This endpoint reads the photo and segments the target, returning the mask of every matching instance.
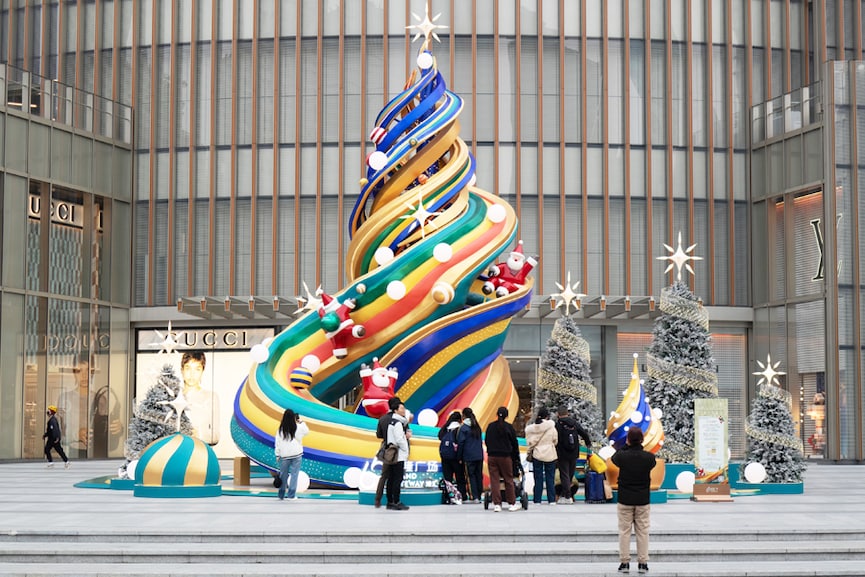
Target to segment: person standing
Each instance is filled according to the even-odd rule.
[[[556,505],[555,480],[555,474],[557,462],[556,444],[558,439],[558,435],[555,424],[550,418],[550,411],[545,407],[541,407],[538,411],[537,417],[534,423],[525,427],[527,449],[531,451],[534,480],[534,503],[541,504],[544,487],[546,487],[548,505]]]
[[[461,468],[464,472],[464,484],[458,487],[464,498],[464,503],[476,504],[480,502],[481,495],[483,488],[483,463],[484,459],[482,435],[482,430],[471,408],[467,407],[462,410],[463,421],[457,436],[457,458]]]
[[[619,468],[617,513],[618,519],[620,564],[617,571],[624,573],[630,571],[630,538],[632,526],[636,535],[638,570],[641,574],[648,572],[648,556],[650,516],[650,494],[651,470],[656,466],[656,460],[653,454],[642,449],[643,433],[638,427],[631,427],[628,432],[625,446],[612,455],[611,460]]]
[[[514,464],[519,462],[519,447],[515,431],[512,425],[505,420],[508,416],[508,411],[506,407],[499,407],[497,411],[497,420],[492,422],[488,426],[485,434],[491,490],[490,490],[495,512],[502,511],[502,498],[501,491],[498,486],[501,479],[505,486],[505,498],[509,505],[509,511],[516,511],[521,508],[516,502],[516,496],[514,480]]]
[[[556,447],[557,459],[557,465],[559,472],[561,488],[560,502],[567,504],[573,503],[573,496],[571,489],[576,469],[576,463],[579,456],[579,438],[582,438],[588,450],[588,454],[592,455],[592,442],[588,433],[569,413],[567,406],[561,405],[557,410],[556,428],[558,436]]]
[[[52,448],[61,458],[65,464],[65,468],[69,468],[70,464],[68,459],[61,445],[61,439],[62,437],[59,424],[56,416],[57,410],[56,406],[50,404],[47,409],[48,420],[46,426],[46,431],[43,435],[45,442],[44,453],[48,461],[47,468],[53,468],[53,461],[51,453]]]
[[[458,432],[461,426],[462,416],[459,411],[454,411],[449,416],[445,424],[440,428],[438,435],[440,442],[439,450],[443,479],[456,487],[459,494],[456,498],[458,503],[461,503],[464,494],[465,478],[463,468],[459,465],[458,452]]]
[[[409,454],[409,440],[412,433],[408,429],[408,422],[405,405],[400,403],[393,415],[387,430],[386,443],[396,445],[398,449],[397,462],[388,467],[386,485],[387,509],[404,511],[410,508],[401,502],[401,484],[404,476],[405,464]]]
[[[387,431],[394,413],[398,408],[402,401],[397,397],[391,397],[388,401],[388,405],[389,411],[379,418],[376,433],[377,438],[382,439],[383,445],[386,445]],[[383,463],[381,465],[381,471],[374,499],[374,504],[375,508],[380,508],[381,502],[389,472],[390,465]]]
[[[291,409],[285,409],[280,426],[275,437],[275,453],[280,468],[278,498],[282,501],[286,496],[286,484],[288,480],[288,488],[287,499],[292,500],[297,500],[296,493],[298,481],[298,475],[301,467],[303,451],[302,438],[310,432],[307,424]]]

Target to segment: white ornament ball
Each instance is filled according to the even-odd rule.
[[[608,445],[603,447],[597,452],[598,456],[605,460],[609,459],[615,452],[614,446]]]
[[[396,301],[400,300],[405,297],[407,291],[406,287],[404,283],[400,281],[391,281],[387,286],[386,291],[388,295],[392,300]]]
[[[503,205],[499,204],[494,204],[489,207],[487,211],[487,217],[491,222],[496,223],[501,223],[506,217],[506,210]]]
[[[420,411],[417,416],[417,423],[422,426],[428,426],[432,427],[437,426],[438,422],[438,415],[436,411],[429,408],[425,408]]]
[[[263,344],[258,344],[253,346],[250,350],[250,355],[252,359],[255,363],[264,363],[269,357],[269,351],[267,347]]]
[[[377,487],[379,479],[379,475],[371,471],[367,470],[368,471],[363,471],[360,477],[358,486],[359,490],[364,492],[375,491]]]
[[[643,416],[642,412],[638,411],[634,411],[631,416],[631,421],[634,423],[639,423],[643,421]]]
[[[385,265],[391,262],[394,258],[394,254],[392,249],[388,247],[384,246],[385,247],[380,247],[375,251],[374,256],[375,261],[381,266]]]
[[[310,485],[310,479],[307,473],[303,471],[298,472],[297,491],[298,493],[302,493],[308,490]]]
[[[428,69],[433,66],[433,57],[430,52],[425,51],[418,55],[417,60],[418,67],[423,70]]]
[[[127,478],[135,480],[135,475],[136,469],[139,461],[136,459],[127,464],[126,470],[127,472]]]
[[[753,462],[746,465],[744,472],[745,478],[749,483],[758,484],[764,481],[767,475],[765,467],[760,462]]]
[[[660,420],[663,416],[663,411],[659,408],[654,408],[653,407],[652,412],[653,415],[656,420]]]
[[[368,165],[374,170],[378,171],[385,167],[388,161],[388,157],[384,152],[380,151],[374,151],[369,155],[368,160]]]
[[[675,482],[677,490],[683,493],[692,493],[695,480],[695,474],[691,471],[684,471],[677,476]]]
[[[442,304],[447,304],[453,301],[455,294],[454,288],[446,282],[436,282],[431,289],[431,295],[435,302]]]
[[[364,294],[366,291],[367,286],[363,283],[361,283],[357,285],[356,290],[358,294]]]
[[[304,357],[301,361],[301,366],[308,370],[312,373],[314,373],[319,369],[321,362],[317,356],[313,354],[309,354]]]
[[[448,262],[452,258],[453,254],[453,250],[450,244],[446,243],[439,243],[434,247],[433,254],[434,258],[439,262],[442,263]]]
[[[357,488],[360,483],[362,472],[360,468],[356,467],[350,467],[345,470],[343,477],[343,483],[350,488]]]

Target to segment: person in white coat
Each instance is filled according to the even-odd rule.
[[[550,418],[550,414],[547,408],[543,407],[539,409],[535,423],[525,426],[527,450],[531,451],[534,480],[534,503],[538,504],[542,503],[543,488],[546,487],[548,504],[556,506],[555,479],[555,474],[557,466],[557,457],[556,446],[558,439],[558,434],[554,423]]]
[[[303,452],[302,439],[310,431],[307,425],[292,409],[286,409],[279,428],[275,436],[275,454],[280,468],[278,498],[282,501],[286,496],[286,483],[289,478],[287,499],[292,500],[297,500],[296,493]]]
[[[409,451],[409,440],[412,432],[408,428],[408,422],[405,405],[401,403],[394,413],[387,430],[387,444],[395,444],[398,449],[397,462],[389,467],[387,472],[388,476],[386,484],[387,509],[403,511],[410,508],[400,501],[401,489],[405,468],[405,463],[408,459]]]

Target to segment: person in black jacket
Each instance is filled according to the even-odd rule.
[[[557,466],[559,473],[561,488],[561,495],[558,502],[568,504],[573,503],[573,496],[571,492],[571,487],[576,469],[576,465],[579,454],[579,438],[582,438],[587,447],[589,456],[592,452],[591,446],[592,442],[588,433],[574,418],[570,417],[567,406],[563,405],[558,407],[557,412],[556,428],[558,435],[556,447],[557,457]]]
[[[47,408],[48,420],[46,426],[46,431],[43,435],[45,442],[44,453],[48,462],[47,467],[53,467],[53,461],[51,453],[52,449],[57,452],[64,462],[67,469],[69,466],[69,461],[61,445],[61,430],[56,415],[58,408],[52,405]]]
[[[457,441],[458,445],[458,461],[465,472],[464,476],[465,482],[459,488],[464,498],[464,504],[475,504],[480,503],[481,493],[483,489],[483,465],[484,457],[482,435],[482,430],[475,415],[470,407],[465,407],[462,412],[463,421],[458,433]]]
[[[620,469],[618,481],[618,503],[617,514],[618,518],[620,563],[618,572],[629,572],[630,562],[630,538],[632,526],[636,535],[638,566],[639,573],[643,574],[648,572],[648,557],[650,514],[650,494],[651,470],[656,466],[656,460],[653,454],[642,449],[643,433],[638,427],[631,427],[628,431],[626,445],[611,457],[612,462]]]
[[[510,511],[517,511],[522,507],[516,504],[516,494],[514,480],[514,473],[515,463],[519,464],[519,448],[515,430],[511,424],[505,421],[508,415],[507,407],[500,407],[497,411],[497,420],[488,425],[485,436],[488,459],[488,466],[491,486],[490,490],[495,512],[501,511],[502,503],[501,491],[498,487],[499,479],[505,483],[505,498],[508,502]]]
[[[391,397],[388,401],[389,411],[380,417],[377,426],[376,436],[385,443],[386,441],[388,427],[393,417],[394,411],[396,411],[402,403],[399,397]],[[381,502],[385,487],[386,481],[390,473],[389,469],[390,465],[382,463],[381,468],[381,472],[374,499],[374,504],[375,508],[381,508]]]

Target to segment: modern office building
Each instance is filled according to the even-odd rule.
[[[526,250],[541,255],[532,307],[513,323],[506,348],[516,383],[529,392],[557,312],[548,299],[568,277],[582,284],[581,329],[592,348],[592,372],[604,411],[615,407],[631,371],[631,354],[648,346],[661,288],[673,282],[659,258],[681,236],[702,257],[688,281],[709,311],[721,395],[729,400],[733,455],[745,454],[743,422],[755,392],[756,359],[779,361],[806,453],[811,458],[862,461],[865,414],[864,304],[861,295],[865,264],[860,205],[865,197],[865,0],[8,0],[0,11],[0,61],[5,62],[6,102],[0,105],[3,227],[0,359],[0,458],[38,458],[44,407],[81,384],[79,405],[67,409],[92,422],[102,387],[125,423],[135,397],[148,386],[170,320],[182,348],[211,350],[205,378],[225,396],[238,386],[249,348],[291,323],[296,297],[319,285],[334,292],[344,285],[347,224],[372,145],[366,138],[379,110],[404,84],[417,55],[408,26],[428,12],[443,29],[433,51],[450,89],[463,97],[462,135],[477,160],[478,184],[504,197],[517,209]],[[108,442],[85,430],[80,456],[122,455],[123,428],[108,425]],[[82,220],[70,225],[59,211],[68,204]]]

